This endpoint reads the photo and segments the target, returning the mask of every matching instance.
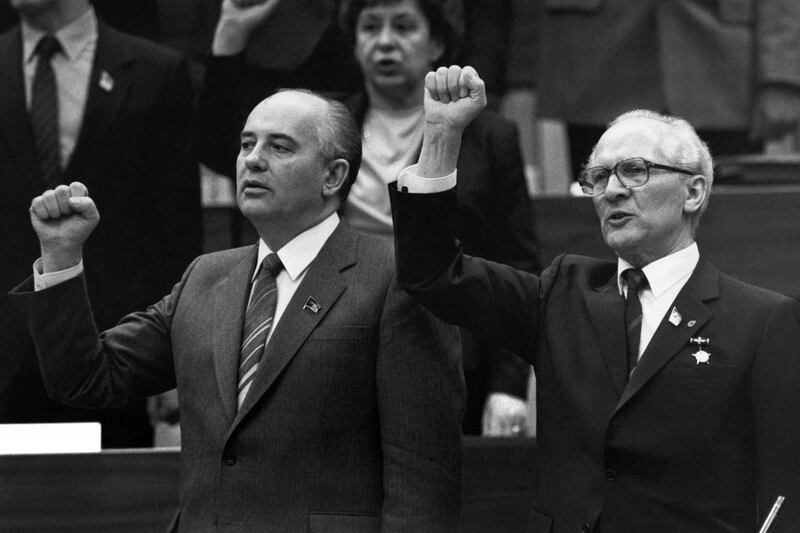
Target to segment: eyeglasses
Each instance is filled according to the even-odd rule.
[[[697,172],[651,162],[641,157],[636,157],[619,161],[611,168],[600,166],[590,167],[581,171],[578,177],[578,182],[583,193],[590,196],[596,196],[605,192],[611,175],[616,175],[621,184],[628,189],[640,187],[648,182],[651,168],[671,171],[694,176]]]

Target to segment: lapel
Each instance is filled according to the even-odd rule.
[[[76,145],[65,172],[68,180],[76,178],[84,166],[80,163],[87,158],[95,158],[101,151],[107,128],[112,124],[129,92],[135,74],[134,70],[135,56],[121,35],[98,20],[98,40],[87,92],[87,99],[81,127]]]
[[[627,379],[626,342],[624,322],[624,300],[619,294],[616,276],[616,263],[613,263],[611,278],[603,285],[598,288],[584,291],[585,300],[600,343],[601,350],[605,359],[608,370],[618,394],[622,394]]]
[[[19,178],[29,184],[31,192],[38,193],[44,188],[40,169],[36,159],[33,136],[28,116],[25,94],[24,76],[22,62],[22,42],[20,26],[18,25],[5,34],[0,41],[0,74],[5,79],[0,85],[0,131],[11,152],[16,155],[21,165]]]
[[[243,259],[233,266],[228,276],[214,287],[210,298],[211,310],[210,315],[216,322],[213,345],[213,357],[218,390],[225,412],[228,416],[229,422],[233,421],[236,415],[237,407],[236,389],[239,354],[246,301],[250,291],[250,279],[254,271],[257,254],[257,246],[253,246]]]
[[[357,262],[357,237],[340,223],[309,267],[308,271],[280,319],[267,346],[249,391],[234,421],[234,427],[273,385],[282,372],[296,354],[309,335],[331,309],[347,287],[347,283],[341,272]],[[320,305],[319,311],[315,313],[304,307],[310,296]]]
[[[690,278],[666,313],[630,378],[617,407],[617,412],[666,364],[711,317],[711,312],[704,302],[719,297],[719,271],[711,264],[701,259]],[[683,318],[677,327],[670,323],[668,319],[672,308],[676,308]]]

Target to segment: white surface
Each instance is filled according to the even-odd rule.
[[[99,452],[101,448],[101,425],[95,421],[85,423],[52,423],[30,424],[0,424],[0,455],[27,454],[73,453]]]

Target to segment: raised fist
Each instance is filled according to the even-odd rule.
[[[465,128],[486,105],[486,95],[484,83],[472,67],[449,66],[451,67],[441,67],[434,72],[428,72],[425,81],[425,93],[424,104],[426,125],[441,126],[461,130]]]
[[[71,266],[79,260],[82,246],[99,222],[99,214],[93,200],[89,197],[87,188],[81,182],[74,182],[69,185],[60,185],[54,189],[48,190],[33,199],[29,212],[32,225],[39,239],[46,272]]]

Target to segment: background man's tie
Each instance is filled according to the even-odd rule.
[[[37,156],[42,171],[44,183],[47,188],[53,188],[63,182],[61,164],[57,86],[51,63],[51,59],[54,54],[62,50],[60,43],[53,35],[45,34],[37,44],[35,52],[38,56],[38,61],[33,80],[30,112],[29,114],[36,147]]]
[[[249,389],[265,348],[265,343],[273,322],[277,297],[276,277],[283,266],[277,254],[271,253],[263,260],[259,271],[255,279],[249,304],[246,311],[240,351],[238,375],[237,400],[240,408]]]
[[[647,286],[648,282],[643,270],[632,268],[624,271],[622,275],[627,285],[627,292],[625,308],[625,315],[627,339],[628,374],[629,378],[638,361],[640,338],[641,334],[642,316],[642,309],[638,294],[639,290]]]

